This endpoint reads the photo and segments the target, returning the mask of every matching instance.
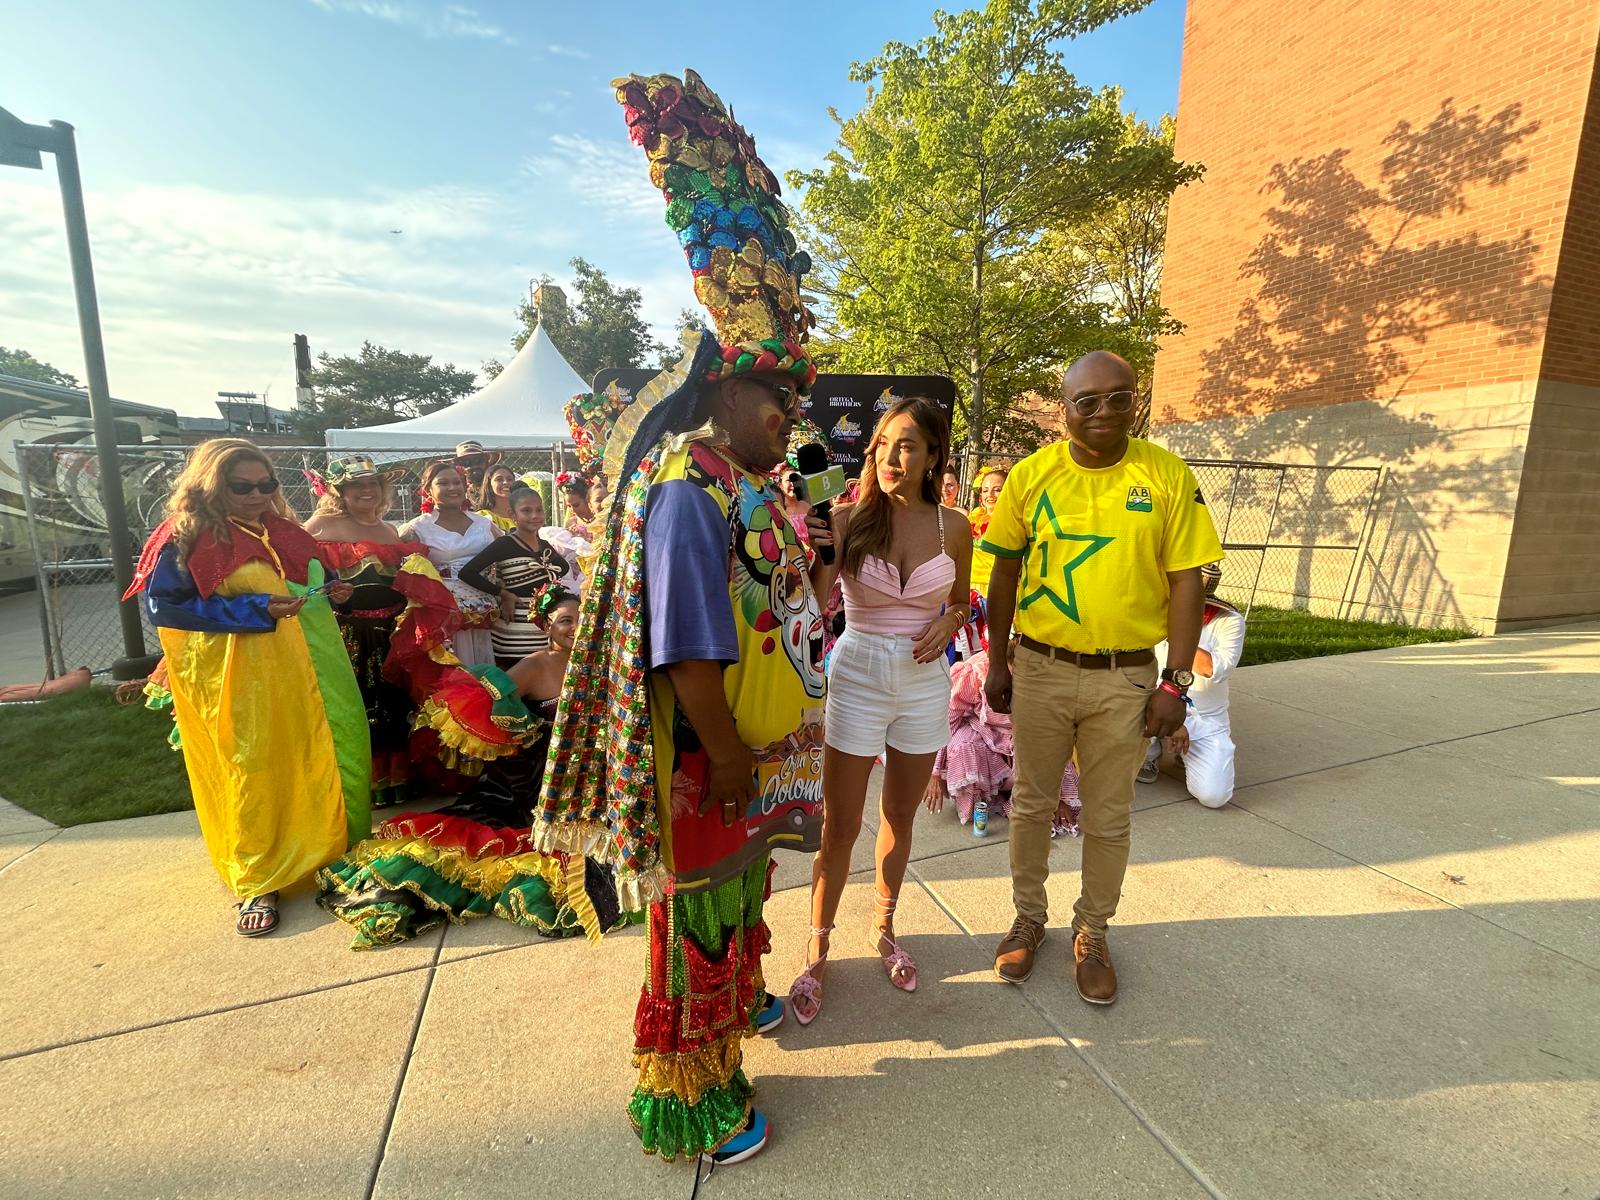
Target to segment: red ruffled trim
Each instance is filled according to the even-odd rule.
[[[462,616],[452,593],[442,583],[423,574],[402,569],[397,572],[392,586],[407,599],[407,607],[397,622],[383,669],[386,678],[407,688],[413,700],[419,704],[430,694],[450,668],[433,660],[429,652],[444,645],[462,625]]]
[[[742,953],[734,955],[735,936],[730,934],[728,953],[720,960],[710,959],[688,936],[682,939],[688,988],[684,997],[672,997],[664,990],[643,990],[635,1014],[635,1050],[663,1054],[686,1054],[724,1041],[742,1013],[750,1012],[754,1003],[758,967],[762,956],[771,948],[770,930],[764,921],[744,932]],[[652,905],[650,919],[652,939],[666,939],[666,904]]]
[[[324,562],[332,568],[341,570],[356,567],[369,558],[376,558],[385,567],[398,567],[403,560],[419,550],[414,543],[381,543],[366,541],[319,541],[318,545]]]
[[[416,813],[393,818],[383,823],[376,836],[390,838],[420,838],[437,847],[457,850],[474,859],[490,855],[507,857],[534,852],[529,829],[495,828],[463,817],[442,815],[435,813]]]

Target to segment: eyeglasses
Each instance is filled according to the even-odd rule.
[[[279,480],[273,476],[255,483],[233,480],[226,481],[228,488],[234,495],[244,497],[255,491],[263,495],[270,495],[278,490],[281,485]]]
[[[1066,401],[1067,405],[1074,409],[1078,416],[1086,418],[1094,416],[1104,407],[1113,413],[1124,414],[1131,411],[1136,399],[1136,393],[1130,390],[1119,390],[1112,392],[1082,396]]]

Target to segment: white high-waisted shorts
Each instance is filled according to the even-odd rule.
[[[950,667],[943,653],[932,663],[920,664],[913,658],[913,637],[869,634],[848,626],[834,648],[826,701],[825,744],[844,753],[876,758],[887,746],[906,754],[935,753],[949,742]]]

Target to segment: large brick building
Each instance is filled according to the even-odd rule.
[[[1189,456],[1386,467],[1355,576],[1337,589],[1313,581],[1346,577],[1306,569],[1316,550],[1268,554],[1260,598],[1367,616],[1493,628],[1600,613],[1600,93],[1597,86],[1600,4],[1593,0],[1189,0],[1177,131],[1178,156],[1205,165],[1205,178],[1173,199],[1162,298],[1186,330],[1163,343],[1154,378],[1156,439]],[[1352,532],[1317,528],[1317,504],[1291,539],[1328,543]]]

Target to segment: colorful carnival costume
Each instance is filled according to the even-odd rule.
[[[407,602],[397,621],[383,669],[386,679],[405,686],[415,707],[409,746],[412,769],[440,790],[464,792],[491,762],[523,753],[538,733],[508,676],[490,664],[464,665],[451,647],[463,619],[453,594],[430,561],[418,554],[404,560],[395,576],[395,586]]]
[[[437,812],[406,815],[389,820],[337,862],[318,872],[319,904],[355,929],[354,950],[399,943],[448,921],[456,925],[490,914],[548,937],[566,937],[584,932],[575,908],[568,898],[569,863],[567,855],[539,853],[532,845],[529,825],[538,796],[556,700],[552,698],[520,711],[532,740],[516,754],[494,759],[458,801]],[[612,928],[621,920],[611,871],[591,861],[584,864],[583,894],[603,927]],[[512,687],[504,673],[490,667],[480,669],[502,688]]]
[[[492,627],[498,609],[498,599],[467,584],[458,577],[460,569],[494,541],[498,534],[494,523],[479,513],[467,512],[468,528],[459,534],[440,525],[435,513],[429,510],[403,525],[399,531],[401,537],[422,543],[427,557],[434,565],[460,610],[461,620],[453,636],[454,649],[462,661],[469,664],[494,662]]]
[[[364,702],[371,740],[373,807],[381,807],[405,802],[409,792],[410,767],[409,740],[414,704],[403,686],[386,678],[384,670],[396,621],[405,608],[405,597],[393,586],[400,564],[415,553],[414,544],[396,543],[319,541],[321,555],[342,580],[355,588],[350,600],[332,605]]]
[[[284,887],[331,861],[368,833],[371,754],[364,704],[327,597],[313,594],[295,616],[276,621],[267,611],[271,598],[303,595],[323,585],[325,572],[316,541],[294,522],[269,514],[259,527],[232,520],[224,537],[204,531],[181,562],[170,520],[156,529],[147,542],[127,597],[142,593],[145,613],[159,631],[175,717],[202,835],[223,881],[240,897],[255,896]]]
[[[604,473],[615,485],[558,712],[533,836],[541,849],[575,854],[585,848],[614,867],[624,908],[648,908],[649,966],[636,1014],[634,1059],[640,1075],[628,1111],[646,1152],[670,1159],[715,1151],[740,1135],[751,1118],[751,1086],[742,1069],[742,1044],[765,997],[760,961],[771,940],[762,916],[772,846],[814,851],[820,841],[822,624],[803,553],[771,481],[742,467],[706,441],[673,437],[691,428],[704,383],[751,371],[786,372],[804,392],[816,374],[801,345],[812,322],[798,291],[808,260],[796,251],[774,178],[755,155],[751,139],[692,71],[683,79],[630,77],[616,82],[633,138],[645,150],[696,279],[696,294],[715,316],[720,337],[686,338],[685,358],[623,407],[585,396],[569,407],[569,419],[592,411],[607,428],[578,442],[604,446]],[[662,668],[676,661],[720,659],[729,710],[757,761],[754,802],[726,826],[720,813],[697,814],[709,764]],[[580,912],[592,936],[599,923]]]
[[[988,668],[988,652],[983,651],[956,664],[951,670],[950,743],[937,754],[933,773],[942,780],[956,808],[959,822],[965,826],[972,820],[975,806],[986,805],[988,815],[1010,816],[1014,748],[1011,718],[990,708],[983,690]],[[1063,775],[1059,807],[1065,833],[1076,837],[1080,807],[1076,767],[1069,761]]]

